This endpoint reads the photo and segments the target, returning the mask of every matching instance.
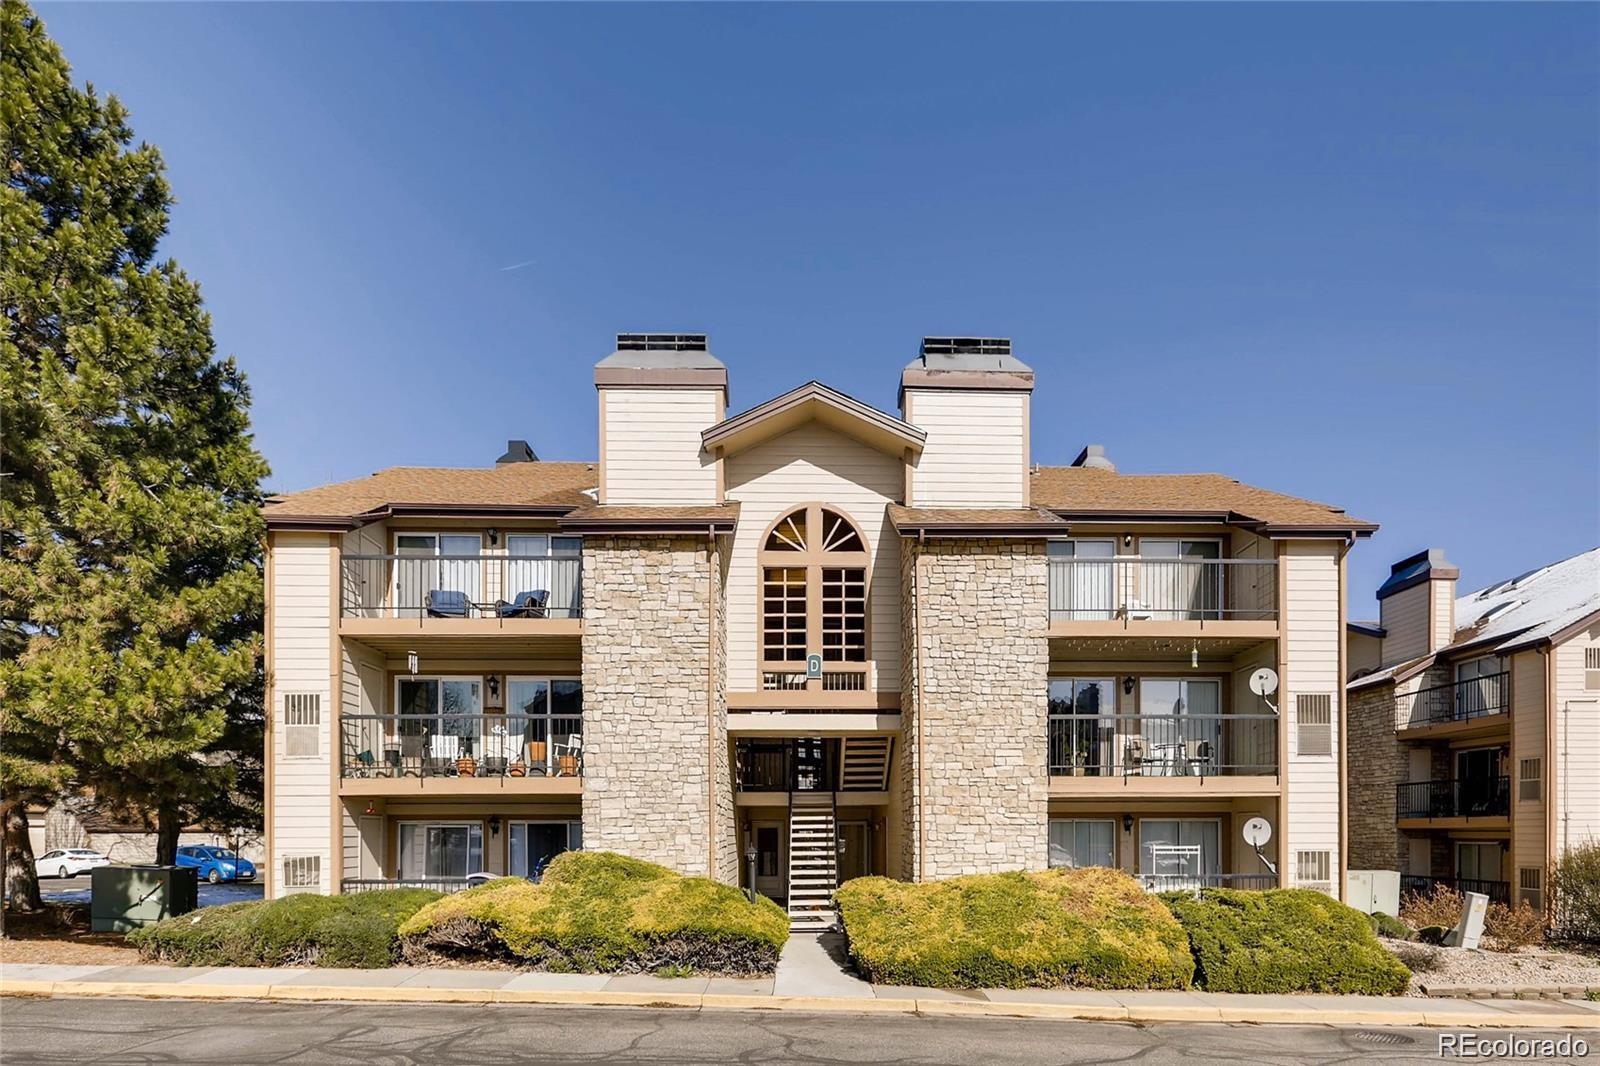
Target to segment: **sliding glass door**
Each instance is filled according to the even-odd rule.
[[[481,537],[476,534],[401,533],[395,536],[394,583],[392,601],[397,615],[414,618],[424,613],[442,616],[465,616],[475,612],[475,605],[483,599],[481,564]],[[434,593],[450,593],[455,595],[434,597]]]
[[[439,823],[405,822],[400,824],[398,837],[399,849],[398,876],[405,881],[444,879],[458,880],[483,870],[482,828],[480,823]]]
[[[1117,609],[1115,582],[1115,541],[1106,540],[1051,540],[1047,547],[1050,585],[1049,606],[1052,617],[1068,620],[1106,620],[1115,616]]]
[[[1141,773],[1145,776],[1215,775],[1221,759],[1221,682],[1215,679],[1141,678],[1139,682],[1138,709],[1143,747]]]
[[[581,822],[549,821],[544,822],[512,822],[508,827],[508,875],[539,880],[549,862],[562,852],[581,849]]]
[[[1220,874],[1220,820],[1141,819],[1140,824],[1140,872],[1157,890],[1197,888]]]
[[[1140,596],[1152,617],[1158,620],[1212,620],[1222,617],[1223,601],[1221,546],[1220,541],[1145,538],[1140,543]]]
[[[535,601],[542,599],[547,618],[577,617],[579,612],[580,586],[581,538],[520,534],[507,536],[507,578],[500,595],[508,602],[516,604],[519,595],[528,594]]]

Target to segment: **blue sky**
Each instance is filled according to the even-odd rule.
[[[1446,548],[1468,589],[1600,542],[1600,8],[1593,5],[888,6],[41,5],[78,76],[125,100],[137,134],[162,148],[179,201],[164,249],[202,282],[221,349],[237,357],[253,383],[257,432],[277,489],[298,488],[398,464],[484,465],[518,436],[547,458],[594,457],[593,367],[618,329],[703,329],[730,370],[735,410],[814,377],[891,410],[899,371],[925,333],[1007,335],[1038,373],[1033,420],[1035,461],[1068,463],[1085,442],[1102,442],[1124,472],[1221,471],[1254,484],[1337,503],[1384,528],[1351,556],[1352,615],[1375,613],[1370,596],[1391,561],[1429,544]]]

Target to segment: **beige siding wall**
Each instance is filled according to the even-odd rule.
[[[1290,866],[1286,880],[1292,883],[1295,876],[1295,856],[1298,851],[1329,851],[1330,867],[1336,893],[1339,862],[1340,783],[1338,770],[1339,722],[1343,713],[1343,684],[1339,669],[1341,634],[1338,546],[1330,542],[1291,542],[1283,558],[1286,601],[1284,614],[1286,674],[1280,711],[1290,716],[1286,783],[1288,816],[1286,840]],[[1333,702],[1333,753],[1329,755],[1300,755],[1294,718],[1296,696],[1307,694],[1328,694]]]
[[[601,410],[604,503],[610,504],[707,506],[716,503],[716,464],[701,448],[700,433],[721,419],[721,391],[671,388],[604,388],[599,391]]]
[[[905,394],[905,419],[927,432],[927,441],[912,478],[912,506],[939,507],[1015,507],[1025,505],[1027,493],[1029,394],[1021,392],[906,389]]]
[[[1557,850],[1600,838],[1600,750],[1600,690],[1585,689],[1585,650],[1600,645],[1600,624],[1558,645],[1554,651],[1556,673],[1555,744],[1557,768],[1555,779],[1558,820],[1555,828]]]
[[[1383,660],[1381,639],[1364,633],[1347,633],[1347,679],[1353,679],[1359,675],[1377,669]]]
[[[1449,646],[1454,641],[1454,609],[1456,582],[1452,580],[1439,580],[1428,583],[1433,606],[1432,641],[1427,650],[1435,650]]]
[[[1511,695],[1512,821],[1511,857],[1513,867],[1543,868],[1546,863],[1546,821],[1550,788],[1550,772],[1546,750],[1545,656],[1533,650],[1512,655],[1510,665],[1512,691]],[[1540,760],[1542,780],[1539,800],[1520,800],[1520,760],[1535,757]],[[1515,890],[1516,874],[1513,868],[1512,881]]]
[[[1386,630],[1383,646],[1384,663],[1402,662],[1426,654],[1429,649],[1429,600],[1431,583],[1426,582],[1406,589],[1380,601],[1380,623]]]
[[[331,538],[325,534],[277,533],[272,540],[272,594],[273,658],[269,665],[273,695],[272,768],[270,886],[274,896],[285,894],[281,876],[285,858],[315,855],[320,860],[321,882],[316,890],[328,892],[332,883],[331,749],[336,709],[332,691]],[[313,693],[321,700],[321,742],[316,756],[288,758],[285,753],[284,698],[291,693]]]
[[[727,584],[728,690],[742,692],[758,690],[759,570],[757,555],[760,540],[769,525],[790,508],[816,500],[839,508],[861,527],[871,553],[869,645],[872,689],[896,691],[900,681],[899,539],[888,522],[886,505],[898,499],[904,483],[901,461],[816,423],[810,423],[727,459],[727,498],[742,505],[733,544]]]

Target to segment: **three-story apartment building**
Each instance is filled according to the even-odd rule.
[[[615,850],[753,888],[787,903],[798,925],[822,921],[837,882],[868,873],[915,879],[1063,864],[1121,866],[1157,887],[1204,883],[1309,885],[1339,893],[1344,862],[1344,554],[1374,527],[1330,506],[1254,488],[1217,474],[1123,475],[1093,446],[1069,466],[1036,466],[1029,443],[1035,376],[1002,339],[928,338],[900,376],[899,413],[884,412],[813,381],[730,417],[727,370],[697,334],[625,334],[595,369],[600,429],[596,462],[540,462],[522,441],[484,470],[403,468],[276,498],[269,505],[269,892],[350,890],[395,881],[456,885],[474,871],[535,875],[554,853],[577,846]],[[1265,818],[1274,835],[1258,854],[1239,834],[1249,818]],[[1247,680],[1264,666],[1277,672],[1277,690],[1257,696]]]
[[[1457,597],[1457,570],[1437,548],[1400,560],[1379,590],[1380,621],[1350,623],[1350,754],[1362,770],[1350,780],[1351,848],[1357,868],[1398,869],[1410,890],[1439,882],[1544,909],[1546,872],[1567,847],[1600,837],[1600,548]]]

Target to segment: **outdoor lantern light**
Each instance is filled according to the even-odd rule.
[[[501,820],[499,815],[491,815],[488,820],[488,824],[490,831],[492,837],[498,835],[501,825]]]
[[[1131,833],[1133,826],[1133,818],[1131,814],[1124,814],[1122,818],[1122,825],[1124,833]]]
[[[499,531],[495,528],[491,528],[487,531],[490,546],[494,546],[498,545],[499,539]]]
[[[375,807],[373,801],[369,799],[366,804],[365,809],[363,813],[368,816],[373,815],[376,813]]]
[[[746,848],[745,858],[748,863],[755,863],[757,856],[757,850],[753,844]]]
[[[1124,678],[1123,683],[1123,691],[1125,695],[1132,695],[1136,682],[1134,677],[1130,675]]]
[[[500,681],[498,675],[492,674],[487,677],[487,689],[489,697],[496,700],[499,698],[500,690]]]

